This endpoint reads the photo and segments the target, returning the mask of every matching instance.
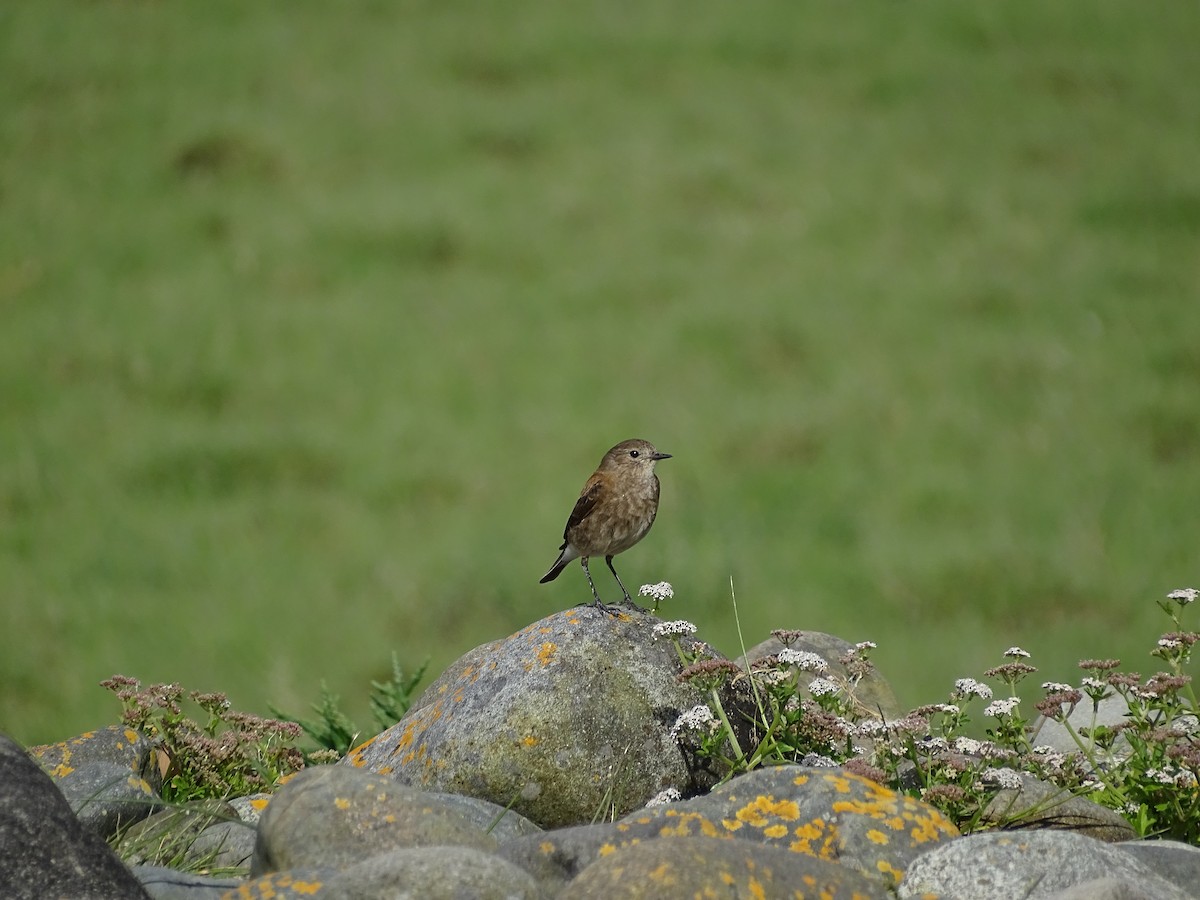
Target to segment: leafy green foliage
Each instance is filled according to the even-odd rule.
[[[156,742],[166,764],[161,797],[170,803],[180,803],[197,799],[238,797],[269,790],[284,776],[303,768],[303,758],[294,745],[302,730],[295,724],[233,711],[225,694],[191,691],[188,696],[204,717],[199,723],[185,711],[183,690],[179,684],[156,684],[143,688],[138,680],[122,675],[115,675],[101,684],[119,697],[122,707],[121,720],[125,725]]]
[[[339,757],[344,755],[366,737],[341,709],[339,698],[331,693],[322,681],[320,701],[311,707],[316,715],[312,719],[293,717],[273,709],[274,714],[284,720],[297,723],[310,738],[320,747],[333,752]],[[398,654],[393,653],[391,677],[384,682],[372,681],[368,699],[377,731],[382,731],[399,721],[412,705],[416,688],[428,668],[428,660],[411,673],[406,672],[400,662]]]

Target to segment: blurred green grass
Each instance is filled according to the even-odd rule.
[[[730,578],[748,643],[775,626],[816,629],[880,643],[876,658],[907,704],[941,699],[955,677],[978,674],[1014,643],[1032,651],[1046,678],[1071,679],[1078,657],[1118,656],[1138,670],[1164,623],[1152,599],[1200,579],[1200,93],[1200,18],[1192,6],[1070,2],[791,4],[315,3],[46,2],[0,10],[0,728],[27,742],[54,740],[115,719],[118,704],[95,684],[114,672],[227,692],[240,708],[306,710],[324,678],[364,722],[367,681],[389,673],[391,649],[435,672],[463,651],[589,596],[578,571],[540,588],[578,488],[608,445],[638,435],[668,451],[659,524],[619,566],[628,585],[668,579],[677,590],[665,613],[697,622],[701,635],[736,654]]]

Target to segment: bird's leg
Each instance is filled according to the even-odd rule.
[[[606,562],[617,581],[624,595],[624,599],[626,604],[642,612],[646,612],[647,610],[637,605],[632,599],[629,593],[623,584],[613,565],[613,556],[610,555],[606,557]]]
[[[594,607],[613,615],[617,615],[619,611],[614,607],[607,605],[602,602],[596,589],[588,566],[588,557],[581,557],[581,564],[583,568],[594,598]]]

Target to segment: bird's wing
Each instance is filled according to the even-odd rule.
[[[574,507],[564,530],[564,539],[570,531],[587,517],[597,504],[605,489],[605,481],[597,475],[592,476],[584,488]]]

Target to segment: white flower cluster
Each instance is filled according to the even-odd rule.
[[[1010,715],[1016,710],[1020,703],[1020,697],[1010,697],[1010,698],[994,700],[985,708],[983,712],[985,716],[999,718],[1003,716]]]
[[[679,715],[671,730],[671,737],[677,740],[682,731],[706,731],[713,732],[718,729],[719,723],[711,710],[708,706],[701,704]]]
[[[1005,651],[1004,656],[1011,658],[1030,658],[1031,654],[1019,647],[1014,646]]]
[[[872,641],[862,641],[855,644],[854,650],[860,652],[877,648],[877,644]]]
[[[993,693],[990,687],[973,679],[966,678],[956,680],[955,685],[955,693],[964,698],[969,698],[972,696],[976,696],[982,699],[990,699]]]
[[[1043,690],[1050,692],[1064,692],[1074,690],[1073,686],[1069,684],[1058,682],[1044,682],[1041,686]]]
[[[644,804],[648,808],[667,804],[681,800],[681,792],[672,786],[661,791]]]
[[[1196,776],[1190,771],[1168,765],[1163,768],[1150,768],[1146,770],[1146,776],[1164,785],[1188,789],[1194,789],[1197,785]]]
[[[808,690],[811,696],[815,698],[836,694],[840,688],[832,681],[828,679],[819,677],[813,679],[808,686]]]
[[[1182,605],[1189,604],[1200,598],[1200,590],[1193,588],[1182,588],[1170,592],[1166,597]]]
[[[642,585],[639,590],[639,595],[651,597],[654,600],[659,602],[673,597],[673,587],[667,582],[663,581],[652,585],[648,584]]]
[[[1022,785],[1022,779],[1016,771],[1007,767],[985,769],[980,775],[983,782],[996,785],[1003,789],[1020,789]]]
[[[780,664],[796,666],[800,670],[819,674],[828,671],[828,664],[822,657],[814,652],[784,648],[777,655]]]
[[[675,621],[663,622],[655,625],[652,630],[652,636],[656,639],[662,637],[685,636],[693,634],[697,631],[697,627],[693,624],[684,620],[673,620]]]
[[[1047,745],[1037,745],[1032,748],[1032,754],[1037,757],[1040,757],[1042,763],[1048,768],[1053,771],[1060,770],[1066,762],[1066,754]]]

